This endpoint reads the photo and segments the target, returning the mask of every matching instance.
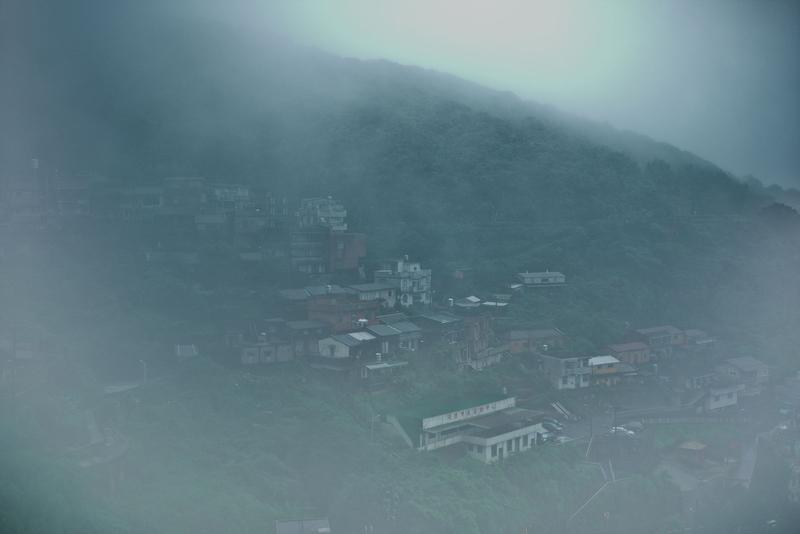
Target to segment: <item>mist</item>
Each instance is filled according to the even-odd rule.
[[[500,90],[510,90],[524,98],[552,104],[565,111],[649,135],[698,154],[739,175],[753,175],[768,183],[799,184],[800,113],[796,96],[800,89],[800,72],[796,55],[800,45],[800,3],[790,0],[745,1],[597,2],[579,0],[472,2],[442,0],[398,3],[347,0],[339,2],[248,2],[230,14],[234,23],[256,30],[268,25],[299,42],[355,58],[381,58],[453,73]]]
[[[750,534],[794,532],[800,521],[800,221],[798,178],[798,7],[790,2],[298,1],[21,0],[0,5],[0,531],[12,533],[527,534]]]

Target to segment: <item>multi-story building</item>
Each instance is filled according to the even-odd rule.
[[[534,328],[515,328],[505,331],[501,337],[509,344],[509,349],[512,354],[517,354],[529,352],[555,350],[562,348],[566,341],[566,336],[562,331],[557,328]]]
[[[566,389],[576,389],[591,386],[591,368],[589,363],[590,357],[576,354],[569,351],[561,350],[548,350],[550,351],[537,353],[540,358],[544,372],[554,388],[559,390]]]
[[[684,347],[686,341],[686,337],[683,331],[671,325],[664,325],[649,328],[637,329],[635,332],[637,338],[648,345],[650,349],[651,357],[660,358],[666,358],[671,357],[676,349],[680,349]]]
[[[432,300],[431,286],[432,270],[422,268],[420,262],[411,262],[406,255],[403,259],[383,262],[380,269],[374,272],[374,282],[390,284],[398,290],[398,296],[400,304],[405,307],[418,306],[429,306]]]
[[[617,384],[620,380],[621,375],[620,362],[618,359],[610,355],[602,355],[589,358],[589,366],[591,370],[591,381],[593,385],[612,386]]]
[[[746,396],[759,394],[762,390],[764,386],[769,380],[769,368],[766,364],[755,358],[749,356],[728,359],[716,366],[715,371],[720,381],[731,383],[740,383],[745,386],[741,393]]]
[[[326,227],[333,231],[346,231],[348,227],[346,221],[347,211],[343,205],[329,197],[321,197],[319,198],[310,198],[302,199],[300,208],[298,212],[298,223],[300,228]]]
[[[611,355],[618,359],[618,360],[634,367],[650,363],[650,350],[647,344],[640,342],[629,342],[627,343],[613,344],[608,347]]]

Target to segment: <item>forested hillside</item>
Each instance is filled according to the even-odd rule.
[[[508,319],[561,328],[584,347],[601,348],[632,327],[663,323],[708,330],[735,355],[756,355],[781,371],[795,369],[800,341],[800,215],[774,199],[795,196],[736,179],[718,167],[678,148],[582,119],[447,75],[383,61],[358,61],[292,46],[267,35],[249,35],[148,2],[127,4],[125,9],[98,8],[97,2],[66,2],[44,15],[44,1],[19,6],[20,18],[0,52],[8,81],[0,89],[9,127],[1,127],[0,180],[18,177],[35,156],[65,175],[86,172],[103,175],[114,185],[154,184],[167,176],[196,175],[233,183],[260,184],[291,198],[332,195],[347,206],[351,228],[368,234],[369,259],[407,254],[433,268],[437,300],[499,290],[519,271],[553,269],[568,273],[569,285],[560,293],[527,294],[516,301]],[[0,413],[26,436],[5,439],[20,454],[6,458],[11,482],[0,486],[0,498],[23,511],[0,518],[20,532],[45,532],[60,523],[65,532],[259,532],[274,519],[322,509],[354,529],[371,519],[393,529],[398,516],[414,532],[508,532],[533,523],[552,533],[587,497],[584,488],[598,477],[574,449],[548,449],[533,462],[518,458],[499,469],[402,450],[371,434],[372,396],[354,396],[293,367],[259,379],[198,364],[169,385],[155,383],[124,424],[131,441],[129,484],[83,508],[69,500],[47,502],[37,522],[23,506],[42,486],[57,489],[79,476],[56,464],[30,468],[25,449],[51,455],[60,445],[46,444],[55,413],[76,418],[99,397],[98,384],[138,373],[142,353],[197,333],[219,332],[218,321],[272,311],[275,303],[219,296],[232,289],[267,295],[298,277],[266,270],[254,274],[222,259],[204,274],[141,268],[139,251],[112,225],[84,235],[56,235],[4,242],[0,298],[0,321],[37,323],[55,332],[85,368],[57,374],[57,398]],[[428,369],[423,362],[408,378],[409,396],[437,388],[499,387],[528,371],[513,364],[475,378]],[[676,496],[664,480],[634,476],[629,494],[636,498],[623,532],[669,515],[661,505]],[[472,267],[475,279],[457,295],[445,277],[455,267]],[[194,291],[200,283],[218,292],[208,299]],[[317,434],[297,421],[314,421]]]

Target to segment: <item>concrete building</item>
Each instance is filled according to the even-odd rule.
[[[319,197],[302,199],[298,214],[298,225],[302,228],[324,227],[334,231],[346,231],[348,227],[346,221],[347,211],[343,205],[329,197]]]
[[[590,386],[592,370],[589,363],[590,358],[587,356],[581,356],[568,351],[558,350],[553,351],[541,352],[536,353],[540,358],[545,374],[554,388],[558,390],[569,389],[577,389]]]
[[[737,405],[739,393],[744,390],[744,385],[740,384],[735,384],[724,386],[722,385],[709,387],[706,395],[704,399],[704,411],[711,412],[721,410],[728,407]]]
[[[528,287],[544,287],[564,285],[566,282],[566,278],[564,274],[556,271],[552,272],[548,270],[544,272],[530,272],[526,271],[521,273],[517,273],[517,279],[523,284]]]
[[[563,332],[556,328],[513,328],[503,333],[502,337],[509,345],[510,353],[516,354],[539,351],[557,350],[563,347],[566,341],[566,336]]]
[[[397,294],[396,289],[392,284],[373,282],[374,283],[354,284],[346,287],[351,290],[357,295],[359,300],[366,301],[380,301],[382,309],[393,309],[397,302]]]
[[[588,363],[591,370],[591,379],[592,385],[609,386],[613,386],[620,382],[620,361],[615,357],[608,355],[601,355],[590,358]]]
[[[515,397],[489,396],[471,401],[463,399],[451,403],[444,400],[438,409],[434,406],[409,416],[389,416],[388,420],[401,434],[409,445],[421,451],[429,451],[464,443],[469,456],[487,463],[500,461],[511,455],[526,451],[540,443],[546,431],[542,425],[543,420],[537,412],[516,407]]]
[[[365,331],[359,331],[327,337],[319,340],[319,357],[327,359],[338,360],[371,359],[379,350],[379,344],[375,335]]]
[[[304,519],[280,521],[275,521],[275,534],[334,534],[331,529],[329,520],[325,518],[314,519]]]
[[[633,342],[610,345],[608,348],[611,355],[618,359],[619,361],[635,367],[650,363],[650,351],[648,345],[643,342]]]
[[[684,332],[676,327],[669,325],[665,325],[634,330],[638,340],[647,344],[650,349],[651,357],[660,358],[667,358],[671,357],[676,349],[680,349],[684,347],[686,340]]]
[[[422,268],[420,262],[410,262],[407,255],[404,259],[383,262],[380,269],[374,272],[374,282],[388,284],[396,288],[400,304],[405,307],[416,306],[430,306],[432,299],[431,286],[432,270]]]
[[[740,357],[728,359],[716,366],[715,370],[720,380],[735,383],[740,383],[744,385],[742,395],[750,396],[760,394],[763,388],[769,380],[769,368],[766,364],[755,358],[751,357]]]

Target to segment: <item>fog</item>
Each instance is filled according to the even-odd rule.
[[[643,133],[697,153],[739,175],[751,174],[765,181],[788,185],[800,183],[800,106],[796,95],[800,92],[800,3],[794,0],[621,1],[605,2],[578,0],[501,0],[493,2],[446,0],[414,0],[402,2],[376,2],[365,0],[313,2],[250,2],[232,13],[234,22],[256,29],[268,25],[299,41],[341,54],[361,58],[383,58],[445,71],[597,120]]]
[[[421,1],[16,0],[0,4],[0,533],[536,534],[793,534],[800,521],[800,200],[798,166],[798,4],[778,1]]]

